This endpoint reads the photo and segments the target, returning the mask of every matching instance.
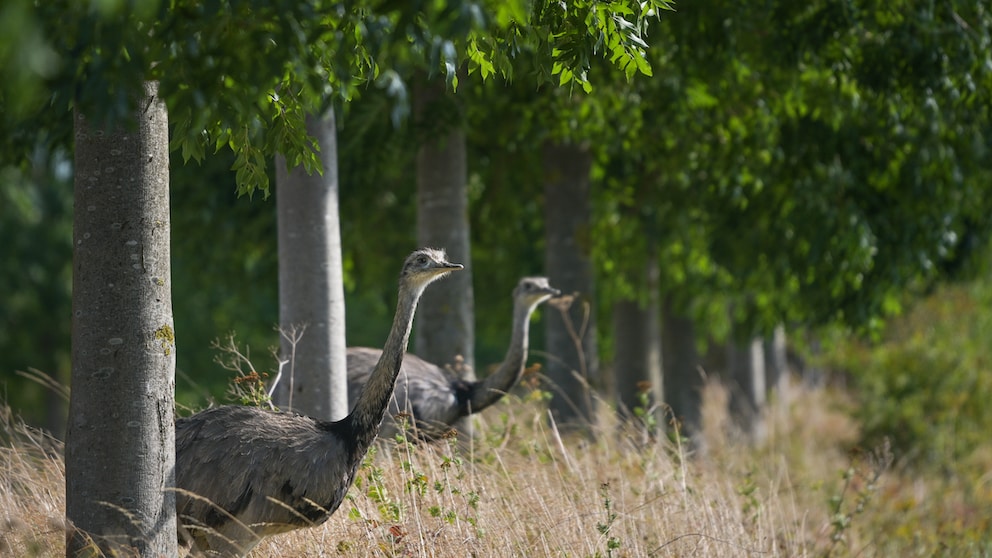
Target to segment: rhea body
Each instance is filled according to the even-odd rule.
[[[366,453],[377,436],[401,366],[418,300],[429,283],[462,266],[448,262],[444,250],[420,249],[408,256],[400,273],[398,302],[391,330],[364,389],[358,393],[350,414],[341,420],[333,422],[286,412],[275,412],[255,407],[229,405],[211,408],[176,421],[176,461],[177,509],[181,539],[202,554],[225,556],[243,556],[265,536],[323,523],[340,506]]]
[[[411,415],[419,437],[428,440],[438,438],[451,429],[459,419],[481,411],[499,401],[519,380],[525,368],[528,350],[529,321],[537,306],[550,298],[561,294],[559,290],[552,287],[545,277],[525,277],[519,281],[513,292],[513,317],[510,343],[504,359],[494,372],[481,381],[470,382],[460,379],[447,370],[409,353],[403,360],[394,395],[389,404],[389,415],[383,425],[383,434],[397,433],[398,425],[392,418],[401,413]],[[364,347],[351,347],[347,353],[348,385],[350,399],[356,397],[373,376],[375,364],[381,356],[381,350]]]

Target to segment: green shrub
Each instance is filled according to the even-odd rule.
[[[860,401],[856,414],[862,426],[862,441],[865,447],[875,447],[888,437],[898,458],[905,463],[916,465],[932,465],[949,472],[968,466],[985,467],[988,463],[975,463],[981,456],[975,452],[992,429],[992,328],[992,286],[982,283],[963,286],[944,287],[920,302],[905,316],[893,323],[883,341],[872,346],[852,344],[839,351],[840,360],[854,378]]]

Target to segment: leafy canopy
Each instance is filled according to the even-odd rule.
[[[416,66],[444,73],[452,87],[457,86],[457,70],[464,63],[484,79],[495,74],[512,77],[514,59],[525,52],[541,59],[542,72],[566,83],[574,78],[588,88],[586,71],[594,56],[607,56],[628,74],[651,71],[644,58],[646,21],[667,6],[666,0],[601,2],[485,2],[299,1],[100,0],[95,2],[11,0],[3,9],[22,29],[0,40],[0,61],[29,61],[26,65],[6,64],[0,102],[4,115],[0,132],[7,141],[0,153],[22,161],[24,145],[34,144],[36,130],[60,130],[59,138],[68,144],[68,109],[76,107],[98,121],[120,122],[132,114],[142,80],[158,80],[173,122],[172,147],[187,159],[202,160],[209,150],[232,149],[239,192],[268,191],[266,163],[275,152],[282,152],[290,165],[303,165],[309,172],[320,171],[313,141],[305,133],[304,114],[324,110],[335,98],[347,100],[369,84],[377,84],[405,101],[404,70]]]

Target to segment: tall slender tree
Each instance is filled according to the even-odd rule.
[[[730,391],[729,409],[736,423],[752,441],[761,441],[765,436],[764,414],[766,399],[766,383],[764,346],[762,338],[758,337],[742,340],[730,336],[727,346],[727,379]]]
[[[663,427],[665,414],[662,405],[664,401],[661,326],[661,311],[658,287],[658,268],[656,255],[648,255],[645,286],[646,295],[641,299],[633,295],[623,296],[613,303],[612,330],[614,350],[612,377],[621,418],[628,421],[639,420],[645,426]]]
[[[551,311],[546,321],[547,376],[552,384],[551,410],[560,427],[586,430],[594,421],[594,388],[600,387],[596,322],[595,291],[590,238],[591,201],[590,197],[592,156],[586,147],[573,143],[549,143],[544,147],[543,155],[546,244],[545,258],[549,280],[565,293],[576,295],[569,306],[553,303],[559,311]]]
[[[621,418],[626,421],[636,420],[635,409],[642,407],[641,392],[645,390],[650,367],[648,346],[653,336],[648,326],[649,316],[649,309],[644,307],[638,300],[625,298],[614,302],[611,317],[614,339],[615,354],[612,366],[612,376],[618,408]]]
[[[323,173],[309,173],[302,165],[288,170],[285,156],[276,155],[276,193],[278,213],[280,327],[282,331],[280,358],[284,363],[274,397],[279,407],[330,420],[338,420],[348,414],[346,362],[345,316],[341,239],[339,218],[336,128],[334,112],[332,108],[321,116],[307,115],[306,120],[307,133],[316,141]]]
[[[66,556],[90,556],[96,548],[108,555],[133,552],[143,556],[175,556],[177,552],[175,494],[166,488],[174,484],[174,401],[176,352],[171,296],[168,125],[167,110],[154,82],[147,82],[134,117],[134,128],[123,124],[107,128],[77,109],[74,116],[76,142],[73,247],[72,380],[66,451],[66,514],[72,528],[67,532]]]
[[[419,139],[416,161],[417,193],[417,238],[420,245],[444,247],[454,259],[466,265],[463,273],[454,275],[449,289],[427,292],[419,311],[420,317],[415,328],[414,347],[416,354],[429,362],[450,365],[455,373],[466,381],[475,381],[475,325],[473,277],[469,215],[466,135],[460,103],[455,92],[446,91],[445,80],[419,74],[414,84],[414,110]],[[465,436],[472,436],[471,417],[463,417],[454,426]]]
[[[417,236],[419,245],[444,247],[453,259],[466,265],[464,272],[453,276],[446,289],[426,292],[415,329],[414,352],[429,362],[454,365],[456,357],[460,357],[464,365],[461,370],[467,380],[474,380],[474,303],[472,275],[470,226],[468,208],[466,137],[460,105],[455,93],[447,91],[444,78],[431,79],[421,74],[414,83],[414,106],[419,145],[416,160],[417,192]]]
[[[764,339],[764,353],[765,363],[766,389],[770,397],[777,397],[780,402],[788,394],[784,389],[788,386],[789,376],[787,353],[787,337],[785,326],[780,324],[773,329],[772,333]]]
[[[671,297],[667,297],[663,304],[662,333],[665,401],[670,408],[672,420],[676,421],[681,435],[686,436],[698,450],[702,448],[702,395],[705,379],[700,368],[701,363],[697,348],[696,328],[694,319],[676,306]]]

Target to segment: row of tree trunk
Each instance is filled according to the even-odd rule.
[[[653,413],[652,425],[676,425],[690,440],[702,432],[702,392],[707,374],[721,378],[730,388],[730,413],[742,430],[757,440],[763,436],[762,411],[768,389],[776,384],[784,364],[784,336],[781,327],[767,344],[761,339],[728,342],[721,358],[698,354],[695,323],[660,293],[657,255],[648,250],[646,271],[649,294],[647,304],[625,299],[614,304],[611,318],[616,357],[604,378],[598,357],[595,273],[590,251],[592,155],[583,145],[569,142],[551,142],[542,150],[545,218],[545,272],[554,285],[570,295],[552,304],[545,320],[546,381],[551,392],[550,411],[560,429],[589,431],[596,421],[596,393],[613,392],[621,418],[647,420],[634,414]],[[283,335],[282,360],[287,363],[274,398],[280,407],[336,420],[347,414],[344,303],[342,280],[335,127],[333,113],[308,119],[308,132],[319,141],[324,174],[312,176],[277,160],[277,194],[280,246],[280,322],[284,331],[303,335]],[[446,280],[446,288],[426,293],[419,307],[413,342],[415,353],[430,362],[450,366],[466,380],[474,380],[474,305],[467,181],[466,133],[459,123],[460,105],[441,81],[420,80],[414,88],[414,115],[421,138],[416,160],[418,245],[442,247],[467,269]],[[464,435],[472,433],[469,420],[457,425]],[[767,366],[765,354],[774,355]]]
[[[154,83],[148,83],[136,114],[137,129],[99,129],[78,112],[75,116],[75,183],[71,399],[66,448],[67,518],[76,529],[68,530],[66,555],[84,555],[95,544],[106,551],[171,556],[176,554],[174,494],[161,488],[174,486],[175,341],[171,301],[168,116]],[[336,128],[333,112],[307,118],[308,133],[318,141],[323,173],[314,177],[277,159],[280,308],[283,362],[275,399],[281,407],[332,420],[347,415],[344,303],[338,199]],[[587,429],[596,421],[595,394],[606,387],[598,359],[594,272],[589,235],[592,155],[581,144],[552,141],[543,151],[547,275],[552,284],[568,294],[546,318],[547,378],[553,392],[551,415],[562,429]],[[448,280],[446,289],[425,295],[417,321],[415,352],[434,363],[462,363],[458,370],[472,379],[474,335],[465,135],[463,128],[456,126],[426,135],[417,157],[418,207],[417,244],[443,247],[467,269]],[[646,308],[633,301],[619,301],[612,315],[618,346],[614,369],[620,408],[629,411],[643,404],[642,391],[647,390],[656,410],[664,401],[690,437],[700,431],[702,378],[692,321],[679,313],[653,289]],[[753,422],[763,402],[761,343],[756,341],[740,348],[742,367],[732,369],[740,392],[738,412]],[[416,88],[418,118],[429,121],[436,110],[458,110],[441,84],[423,82]],[[648,265],[649,283],[657,287],[657,261]],[[666,414],[657,411],[657,424],[664,424]]]

